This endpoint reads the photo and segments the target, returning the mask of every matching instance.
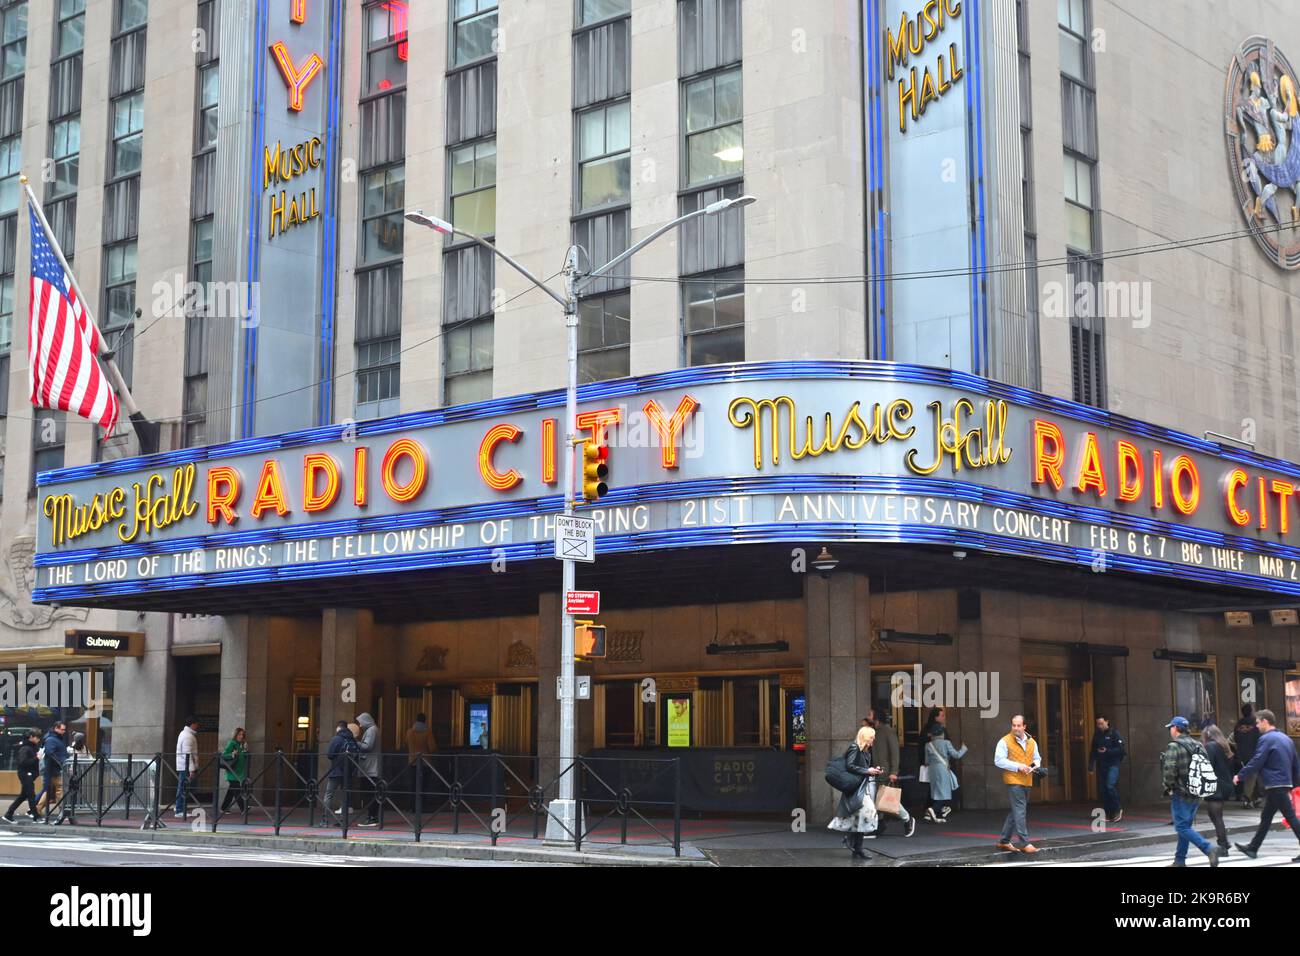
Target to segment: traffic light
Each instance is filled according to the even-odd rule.
[[[604,659],[606,655],[606,627],[589,620],[575,622],[575,656],[584,659]]]
[[[608,473],[608,457],[609,451],[607,445],[598,445],[595,440],[589,439],[583,442],[583,459],[581,485],[583,500],[589,502],[597,501],[607,493],[608,487],[604,480]]]

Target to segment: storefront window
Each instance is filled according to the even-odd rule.
[[[1288,673],[1285,678],[1285,709],[1287,734],[1296,737],[1300,737],[1300,673]]]
[[[29,730],[35,728],[43,736],[60,720],[67,725],[66,742],[71,744],[75,733],[85,734],[87,751],[111,753],[112,703],[113,684],[111,671],[83,667],[72,669],[51,669],[37,668],[7,671],[0,679],[5,682],[5,704],[12,702],[22,705],[0,707],[0,770],[14,771],[17,750]]]
[[[1206,665],[1192,665],[1176,664],[1173,669],[1174,679],[1174,701],[1176,714],[1186,717],[1195,733],[1199,734],[1202,729],[1212,723],[1218,723],[1218,711],[1217,692],[1213,658]]]

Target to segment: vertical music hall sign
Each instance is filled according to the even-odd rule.
[[[254,43],[253,110],[255,114],[249,180],[248,279],[258,291],[255,320],[244,330],[241,408],[238,433],[247,436],[277,433],[327,422],[332,418],[331,382],[336,293],[340,81],[344,13],[342,0],[259,0]]]

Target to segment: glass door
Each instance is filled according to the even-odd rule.
[[[1030,678],[1024,681],[1024,713],[1028,732],[1035,740],[1042,756],[1042,765],[1048,773],[1038,779],[1036,799],[1042,802],[1084,802],[1095,796],[1095,783],[1087,770],[1088,735],[1092,720],[1092,689],[1090,681],[1061,678]]]

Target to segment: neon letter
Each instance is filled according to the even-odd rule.
[[[1033,484],[1040,484],[1050,481],[1055,490],[1060,490],[1064,484],[1062,473],[1065,462],[1063,436],[1059,427],[1053,422],[1035,419],[1032,424],[1033,456]]]
[[[689,395],[684,395],[671,418],[667,417],[662,409],[654,399],[648,400],[643,409],[652,424],[656,427],[661,443],[661,458],[663,469],[674,469],[678,467],[678,441],[687,420],[699,406],[698,402]]]
[[[232,525],[239,519],[234,509],[240,493],[240,475],[233,467],[220,466],[209,469],[207,476],[207,522],[215,525],[220,517],[227,525]]]
[[[312,453],[304,456],[304,499],[303,510],[308,513],[323,511],[333,505],[337,499],[340,487],[340,465],[331,455],[322,453]],[[317,494],[317,475],[325,475],[325,487]]]
[[[514,487],[522,481],[522,477],[516,469],[512,468],[503,473],[495,470],[492,459],[496,446],[503,441],[515,442],[524,432],[512,424],[504,423],[492,427],[485,435],[480,445],[478,458],[480,474],[487,485],[495,490],[504,491]]]
[[[270,48],[288,88],[289,96],[289,108],[294,111],[302,111],[304,103],[306,89],[324,66],[324,62],[318,54],[314,53],[304,62],[301,68],[296,67],[293,63],[287,47],[283,41],[277,41]]]

